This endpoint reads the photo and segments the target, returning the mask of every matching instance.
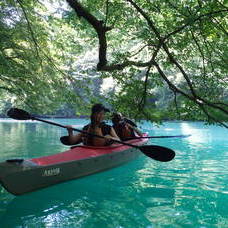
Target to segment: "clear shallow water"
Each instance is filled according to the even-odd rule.
[[[215,126],[206,126],[199,122],[167,122],[159,128],[147,123],[142,124],[142,129],[152,135],[193,134],[188,138],[153,139],[149,143],[169,147],[176,151],[176,156],[173,161],[166,163],[157,162],[142,155],[140,158],[124,165],[104,172],[53,186],[39,191],[16,197],[8,193],[0,186],[0,227],[6,228],[15,227],[52,227],[113,228],[131,228],[178,227],[228,227],[228,130]],[[65,135],[66,131],[57,127],[37,122],[18,122],[9,120],[0,121],[0,161],[12,158],[30,158],[57,153],[66,149],[58,140],[60,136]],[[62,124],[74,124],[79,127],[85,124],[87,120],[61,120],[56,121]]]

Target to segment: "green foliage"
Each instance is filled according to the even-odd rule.
[[[62,104],[67,103],[80,108],[82,105],[82,101],[72,88],[76,84],[81,84],[76,79],[71,76],[74,71],[75,63],[83,50],[84,43],[77,36],[77,31],[65,20],[56,14],[50,13],[46,6],[38,2],[30,1],[3,1],[0,6],[0,41],[0,80],[1,84],[0,89],[2,95],[2,99],[7,99],[5,94],[11,94],[11,98],[7,98],[12,105],[23,106],[35,112],[50,113],[59,108]]]
[[[77,113],[88,113],[90,103],[103,102],[128,116],[138,119],[146,118],[158,122],[162,119],[188,119],[205,120],[209,122],[224,121],[228,120],[226,113],[218,109],[221,107],[227,110],[227,73],[228,69],[227,22],[227,1],[169,0],[157,0],[151,1],[143,0],[133,1],[111,0],[77,1],[92,15],[110,29],[106,32],[107,46],[107,56],[109,66],[127,63],[121,70],[113,70],[99,73],[94,69],[98,60],[99,38],[94,28],[83,16],[79,17],[64,1],[20,1],[5,1],[0,2],[0,95],[2,99],[13,104],[30,107],[31,111],[51,113],[63,107],[69,107]],[[115,82],[112,88],[101,94],[102,78],[112,78]],[[151,60],[154,55],[152,66],[142,64]],[[161,69],[160,73],[157,66]]]

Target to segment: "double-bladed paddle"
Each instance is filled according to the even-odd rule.
[[[147,156],[155,160],[163,162],[171,161],[175,156],[175,152],[172,150],[168,148],[160,146],[154,145],[145,145],[139,146],[127,143],[122,141],[117,140],[113,140],[111,141],[132,147],[133,147],[138,149]],[[14,119],[19,120],[35,120],[43,122],[57,126],[64,128],[68,128],[66,126],[53,122],[41,119],[38,118],[33,116],[27,112],[21,109],[15,108],[11,108],[7,113],[8,116]],[[84,131],[74,128],[72,128],[72,130],[85,134],[100,138],[104,138],[106,137],[102,136],[97,135]]]

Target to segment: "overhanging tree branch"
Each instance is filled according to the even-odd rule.
[[[202,19],[203,18],[208,17],[212,17],[212,16],[217,14],[218,15],[222,13],[227,13],[228,11],[228,9],[224,9],[226,10],[213,11],[206,14],[203,14],[199,16],[192,20],[188,20],[190,21],[185,24],[181,26],[175,30],[165,36],[165,40],[177,33],[181,32],[183,30],[187,27],[191,25],[196,24],[194,23]]]
[[[106,32],[112,29],[110,27],[106,27],[105,23],[101,20],[99,20],[85,9],[78,1],[72,0],[66,0],[70,6],[74,9],[78,16],[78,17],[82,17],[90,24],[91,24],[97,33],[99,41],[99,62],[97,66],[97,70],[102,69],[103,66],[106,66],[107,62],[106,53],[107,55],[107,47]]]
[[[205,104],[212,107],[220,110],[226,114],[228,114],[228,110],[227,110],[222,107],[218,106],[213,103],[208,101],[197,95],[191,82],[187,74],[183,68],[178,62],[175,58],[173,54],[170,52],[168,47],[166,43],[160,34],[158,30],[155,26],[153,22],[147,15],[134,1],[130,0],[125,0],[131,3],[140,14],[144,17],[148,24],[159,40],[164,50],[172,63],[179,69],[186,81],[192,94],[192,96],[190,96],[182,91],[178,89],[165,77],[164,72],[163,74],[160,67],[154,60],[154,64],[158,70],[158,71],[163,78],[169,85],[171,89],[175,88],[176,92],[178,92],[192,100],[197,104],[200,105]],[[202,16],[208,16],[213,14],[211,13],[207,13],[209,14],[202,15],[197,18],[198,21]],[[217,11],[213,13],[224,12],[228,10],[220,10],[222,11]]]
[[[184,69],[175,57],[168,45],[168,39],[188,27],[193,25],[197,22],[209,17],[210,18],[213,16],[228,12],[228,9],[213,11],[209,12],[195,17],[190,20],[183,20],[183,25],[171,32],[165,35],[164,33],[163,36],[151,18],[145,13],[143,9],[138,6],[133,0],[124,0],[131,4],[136,10],[145,20],[151,30],[155,36],[155,41],[157,42],[156,49],[153,53],[150,61],[146,62],[140,62],[125,60],[121,63],[116,64],[108,65],[107,54],[107,46],[106,33],[112,28],[106,27],[106,23],[103,23],[103,21],[99,20],[89,12],[76,0],[66,0],[69,4],[75,11],[79,17],[83,17],[94,28],[97,33],[98,38],[99,42],[99,62],[97,66],[97,70],[104,71],[109,71],[122,70],[126,67],[132,66],[143,67],[149,67],[154,65],[162,78],[169,86],[171,90],[184,96],[198,105],[201,110],[211,119],[215,120],[215,118],[208,113],[205,107],[208,106],[218,109],[228,115],[228,112],[219,102],[215,103],[209,101],[201,97],[196,91],[193,83]],[[161,66],[156,59],[158,53],[162,48],[167,55],[170,62],[174,67],[178,68],[181,73],[186,81],[189,89],[190,89],[190,93],[184,91],[176,87],[167,77],[161,69]],[[199,49],[203,57],[204,59],[203,51]],[[217,122],[221,122],[220,121],[216,119]]]
[[[207,112],[204,106],[205,105],[209,105],[207,106],[213,107],[220,110],[224,111],[224,113],[228,114],[228,111],[218,106],[213,103],[207,102],[206,100],[203,104],[202,101],[202,97],[201,100],[197,99],[197,98],[186,93],[174,85],[167,77],[163,71],[160,67],[158,63],[155,62],[154,65],[164,80],[168,85],[169,87],[174,93],[178,93],[182,95],[195,103],[202,109],[207,116],[219,123],[223,126],[227,128],[228,128],[228,125],[227,125],[219,120],[220,119],[215,118]]]
[[[151,61],[145,62],[128,61],[128,60],[121,62],[123,63],[108,65],[107,56],[107,45],[106,32],[110,31],[113,28],[109,27],[106,27],[105,23],[101,20],[99,20],[89,12],[76,0],[66,0],[70,6],[74,9],[78,17],[82,17],[91,25],[92,25],[96,32],[99,40],[99,61],[97,65],[97,70],[102,71],[107,71],[122,70],[126,67],[131,66],[143,67],[147,67],[151,65]]]
[[[142,108],[143,110],[146,104],[147,96],[147,94],[148,82],[150,70],[151,70],[152,64],[148,67],[148,68],[145,75],[144,85],[144,89],[141,100],[139,103],[139,112]]]
[[[27,26],[33,41],[35,47],[36,53],[37,56],[40,61],[42,67],[42,60],[39,55],[39,46],[34,34],[33,30],[28,17],[25,9],[24,8],[23,4],[22,4],[21,0],[17,0],[17,1],[20,6],[22,10],[27,23]]]

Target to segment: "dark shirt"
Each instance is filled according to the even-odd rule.
[[[106,124],[105,122],[102,122],[99,126],[101,129],[103,136],[108,135],[110,135],[111,131],[111,126]],[[83,137],[83,144],[86,145],[91,145],[93,144],[93,140],[94,136],[86,134],[84,134]],[[87,124],[89,125],[84,126],[82,130],[84,131],[88,131],[89,128],[91,124]],[[110,143],[106,144],[108,145],[112,144]]]
[[[124,117],[123,120],[127,123],[133,126],[133,127],[137,127],[137,126],[133,121],[129,119]]]
[[[133,129],[132,128],[128,126],[128,124],[134,127],[136,125],[130,124],[134,122],[126,121],[125,119],[123,120],[118,123],[113,125],[113,127],[119,137],[122,141],[128,140],[129,138],[133,138],[135,137],[135,133]]]

